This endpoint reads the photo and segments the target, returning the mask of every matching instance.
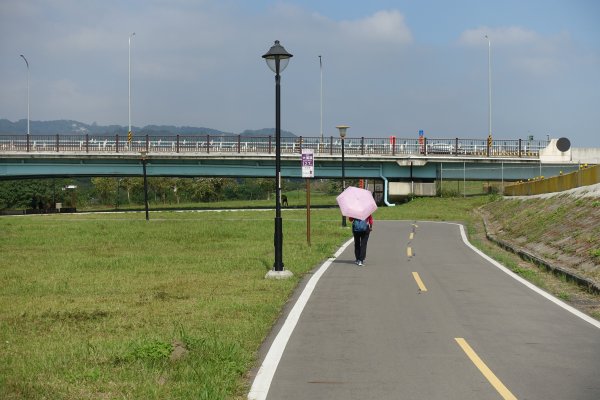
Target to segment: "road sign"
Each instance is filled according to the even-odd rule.
[[[302,171],[302,178],[314,178],[314,149],[302,149],[301,159]]]

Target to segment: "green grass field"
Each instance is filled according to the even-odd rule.
[[[334,253],[341,244],[352,236],[350,230],[340,228],[340,215],[338,209],[313,209],[311,215],[311,247],[306,243],[306,214],[304,210],[283,210],[284,238],[283,258],[286,268],[294,272],[293,279],[280,281],[263,279],[273,263],[273,211],[173,212],[152,213],[150,222],[145,221],[143,213],[51,215],[10,217],[0,219],[0,399],[243,399],[248,389],[246,374],[256,361],[257,350],[298,282],[304,275]],[[395,207],[381,207],[375,215],[376,219],[472,221],[471,210],[489,201],[489,197],[420,199]]]

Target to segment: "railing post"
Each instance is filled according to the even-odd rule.
[[[361,137],[361,155],[364,155],[365,154],[364,149],[364,137]]]
[[[86,153],[89,153],[89,134],[86,134],[85,139],[85,143]]]
[[[28,134],[26,138],[26,151],[29,152],[30,152],[30,135]]]
[[[271,135],[269,135],[269,147],[268,145],[269,149],[268,151],[269,155],[271,153],[272,141]]]
[[[299,151],[300,155],[302,152],[303,142],[303,138],[301,135],[299,138]]]
[[[333,136],[330,136],[330,155],[333,155]]]
[[[145,150],[148,154],[149,152],[149,136],[150,135],[146,134],[145,139]]]
[[[210,136],[211,135],[207,134],[206,147],[207,153],[211,152],[210,151]]]
[[[237,152],[238,154],[241,153],[241,135],[238,134],[237,147]]]
[[[176,153],[179,153],[180,137],[179,133],[176,138]]]
[[[458,153],[459,147],[459,139],[457,138],[455,138],[455,155],[457,155],[458,157],[459,151]]]
[[[392,155],[395,156],[396,154],[396,140],[394,136],[394,139],[392,143]]]
[[[56,134],[56,152],[59,152],[59,134]]]
[[[117,134],[116,133],[115,138],[116,151],[118,154],[119,150],[119,135]]]
[[[427,139],[428,138],[424,137],[423,144],[424,148],[421,150],[423,150],[423,154],[426,155],[428,154],[427,143]]]
[[[522,139],[519,139],[518,142],[518,157],[521,157],[522,145]]]

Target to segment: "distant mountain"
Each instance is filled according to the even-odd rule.
[[[128,128],[120,125],[111,125],[103,126],[95,123],[89,124],[71,120],[56,120],[52,121],[30,121],[30,134],[35,135],[77,134],[104,135],[127,135]],[[137,135],[178,135],[193,136],[198,135],[227,136],[236,135],[235,133],[225,132],[211,128],[183,126],[179,127],[170,125],[148,125],[143,128],[132,126],[132,131]],[[27,132],[27,119],[22,119],[13,123],[7,119],[0,119],[0,134],[18,134]],[[240,134],[246,136],[274,136],[275,131],[272,127],[259,130],[246,130]],[[282,137],[296,137],[293,133],[286,131],[282,131]]]
[[[201,127],[197,127],[181,126],[181,127],[166,125],[148,125],[140,129],[136,127],[136,132],[144,134],[159,135],[171,135],[176,134],[189,136],[198,135],[209,135],[213,136],[230,135],[234,135],[234,133],[225,132],[209,128]]]
[[[30,121],[30,133],[39,135],[63,133],[79,133],[96,133],[91,130],[91,126],[70,120],[57,120],[53,121]],[[22,119],[16,122],[12,122],[6,119],[0,119],[0,133],[7,134],[27,133],[27,119]]]
[[[264,129],[256,130],[247,130],[243,131],[240,135],[245,136],[274,136],[275,134],[275,129],[273,128],[262,128]],[[281,136],[284,137],[296,137],[296,135],[291,132],[283,130],[281,132]]]

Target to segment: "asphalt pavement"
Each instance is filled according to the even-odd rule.
[[[366,267],[355,266],[352,243],[318,270],[294,299],[295,307],[289,308],[267,343],[269,347],[248,398],[273,400],[340,399],[442,399],[479,400],[484,399],[600,400],[600,323],[579,313],[558,300],[534,288],[479,254],[465,242],[458,224],[410,221],[376,221],[368,246]]]

